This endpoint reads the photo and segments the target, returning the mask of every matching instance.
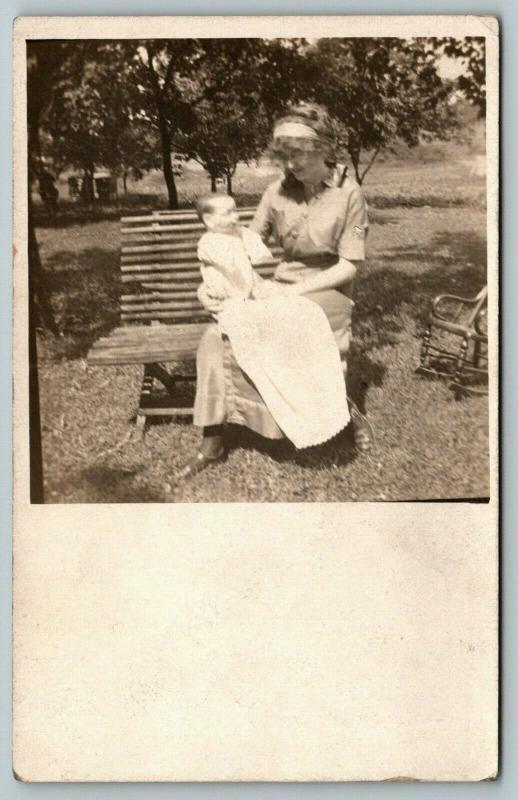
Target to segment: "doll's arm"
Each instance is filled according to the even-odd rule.
[[[231,287],[227,279],[214,267],[208,264],[201,264],[201,273],[203,281],[208,291],[211,296],[223,299],[231,296]]]

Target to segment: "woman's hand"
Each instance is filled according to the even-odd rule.
[[[225,293],[214,288],[209,289],[203,282],[198,288],[197,293],[198,298],[203,307],[211,314],[216,315],[223,309],[223,301],[225,298]]]
[[[295,295],[301,295],[312,292],[342,287],[350,283],[354,278],[356,274],[356,266],[351,262],[341,257],[337,263],[315,274],[289,285],[289,293]]]

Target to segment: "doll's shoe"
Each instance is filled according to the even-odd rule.
[[[226,451],[224,447],[222,447],[221,452],[214,456],[209,456],[198,450],[194,457],[177,472],[175,476],[176,480],[186,480],[193,477],[207,467],[224,460],[226,456]]]

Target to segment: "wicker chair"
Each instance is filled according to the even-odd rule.
[[[466,298],[445,294],[437,296],[433,301],[428,326],[423,335],[422,340],[420,365],[416,371],[418,374],[440,376],[447,378],[456,395],[469,394],[487,395],[488,358],[487,345],[487,298],[488,294],[486,285],[474,298]]]

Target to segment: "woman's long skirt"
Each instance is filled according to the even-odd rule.
[[[262,436],[273,439],[283,438],[283,434],[267,408],[254,385],[237,364],[228,338],[222,335],[217,324],[210,325],[201,339],[197,354],[197,384],[194,411],[194,424],[202,427],[230,423],[244,425]],[[333,289],[309,293],[304,296],[321,306],[327,317],[334,334],[343,362],[349,348],[351,333],[352,301],[338,290]]]

